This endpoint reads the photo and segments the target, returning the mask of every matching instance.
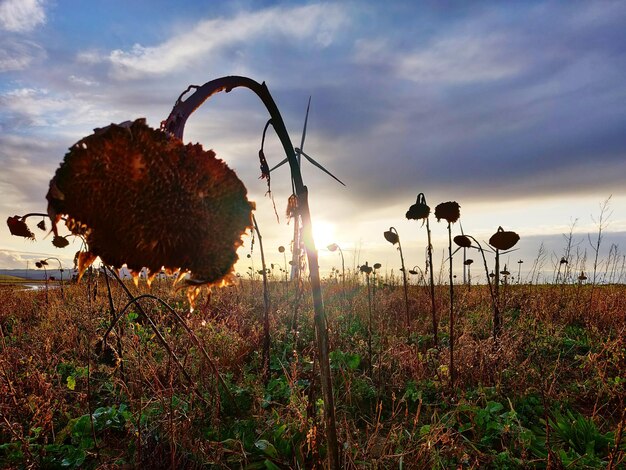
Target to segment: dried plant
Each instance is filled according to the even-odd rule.
[[[432,319],[433,338],[434,346],[438,347],[438,323],[436,307],[435,292],[434,274],[432,256],[433,247],[431,241],[431,233],[429,223],[430,208],[426,202],[425,196],[423,193],[419,193],[415,204],[410,207],[406,214],[406,218],[412,220],[422,220],[426,222],[427,236],[427,249],[430,286],[431,313]]]
[[[450,362],[450,386],[454,388],[456,376],[454,358],[454,343],[455,339],[454,326],[455,322],[454,307],[454,294],[453,271],[452,234],[451,236],[451,224],[456,222],[460,217],[460,207],[458,203],[454,201],[450,201],[438,204],[435,209],[435,216],[439,222],[442,218],[448,222],[447,226],[449,242],[448,246],[449,260],[449,295],[450,299],[449,322],[449,340]]]
[[[398,232],[394,227],[390,227],[388,231],[385,231],[383,235],[386,240],[393,245],[398,245],[397,248],[400,254],[401,262],[401,269],[403,277],[404,297],[405,303],[406,321],[407,335],[411,334],[410,333],[410,329],[411,321],[408,303],[408,290],[407,279],[402,249]]]
[[[516,233],[512,231],[506,231],[500,226],[494,234],[489,238],[489,245],[494,249],[495,255],[495,266],[494,271],[495,275],[494,280],[494,292],[497,304],[499,302],[500,268],[500,255],[508,253],[518,242],[520,240],[520,236]],[[494,337],[498,337],[501,330],[501,319],[499,314],[494,317]]]
[[[118,268],[126,264],[135,278],[144,266],[153,278],[164,267],[169,272],[191,273],[190,283],[195,285],[221,283],[231,276],[243,233],[251,227],[251,213],[254,205],[247,200],[245,187],[232,170],[211,151],[204,151],[200,145],[184,144],[179,140],[147,126],[142,118],[133,122],[107,126],[73,145],[52,180],[48,194],[48,212],[53,222],[53,231],[57,233],[57,223],[62,215],[67,215],[66,225],[73,234],[85,237],[90,253],[101,258],[105,264]],[[85,262],[81,267],[80,276],[89,265]]]

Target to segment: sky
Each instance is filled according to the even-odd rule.
[[[266,83],[281,112],[295,146],[299,145],[308,97],[312,98],[304,151],[347,184],[345,188],[304,161],[302,171],[309,197],[322,274],[341,265],[338,255],[324,248],[333,241],[343,247],[347,268],[367,261],[381,263],[386,272],[399,269],[399,254],[382,236],[392,225],[399,231],[407,266],[423,266],[427,233],[420,223],[406,220],[405,213],[423,191],[431,208],[450,199],[459,202],[464,232],[486,241],[499,227],[517,232],[522,239],[505,261],[530,267],[543,242],[548,273],[565,251],[565,235],[571,231],[580,258],[587,252],[586,270],[590,268],[591,243],[597,236],[601,206],[610,196],[604,220],[601,257],[607,257],[612,243],[621,255],[626,242],[626,3],[618,1],[504,2],[407,1],[301,2],[245,1],[216,2],[16,0],[0,0],[0,218],[45,210],[48,184],[68,148],[98,127],[143,117],[155,128],[166,118],[182,90],[225,75],[242,75]],[[289,246],[293,228],[283,216],[291,189],[287,165],[272,172],[273,202],[259,173],[258,152],[267,114],[257,97],[245,89],[212,97],[188,120],[184,139],[214,150],[239,175],[257,206],[256,215],[269,262],[283,264],[278,245]],[[0,268],[21,268],[44,256],[54,256],[70,266],[79,242],[58,250],[41,231],[34,242],[11,236],[6,226],[0,230]],[[248,260],[252,238],[246,236],[237,271],[261,266],[257,246]],[[271,167],[285,158],[277,138],[270,130],[264,151]],[[431,222],[436,260],[447,246],[446,224]]]

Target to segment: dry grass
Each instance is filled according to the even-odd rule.
[[[214,293],[210,303],[200,297],[198,310],[187,319],[228,385],[229,393],[220,389],[208,365],[186,333],[158,303],[146,299],[142,306],[155,322],[194,383],[189,383],[154,337],[154,333],[131,306],[108,343],[121,351],[122,363],[111,366],[95,348],[111,319],[105,283],[101,280],[66,287],[63,298],[58,289],[50,290],[47,303],[44,291],[0,290],[0,324],[2,328],[0,363],[0,461],[4,467],[50,467],[123,468],[145,465],[155,468],[313,468],[325,460],[324,430],[309,296],[302,297],[300,329],[295,337],[292,332],[293,296],[279,281],[270,282],[272,347],[270,382],[264,383],[261,368],[263,306],[260,283],[252,281]],[[426,287],[411,286],[409,294],[413,334],[406,340],[403,288],[376,286],[373,298],[373,351],[371,373],[367,360],[368,295],[363,285],[348,281],[345,314],[341,315],[342,286],[334,280],[325,282],[324,291],[329,321],[339,437],[343,445],[342,460],[344,468],[451,468],[544,468],[557,462],[589,468],[624,463],[624,448],[615,449],[626,392],[626,287],[618,285],[593,287],[576,285],[508,286],[503,311],[503,333],[496,344],[491,337],[491,306],[485,286],[457,287],[456,389],[448,387],[448,347],[432,348],[430,294]],[[151,290],[184,315],[185,300],[163,281],[156,281]],[[570,430],[579,439],[598,443],[593,455],[566,439]],[[128,301],[120,287],[113,285],[112,299],[118,312]],[[440,312],[447,312],[446,285],[436,291]],[[447,344],[447,321],[441,318],[442,345]]]

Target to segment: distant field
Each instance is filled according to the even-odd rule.
[[[27,279],[15,276],[0,274],[0,284],[10,284],[17,283],[32,282],[32,280],[27,280]]]

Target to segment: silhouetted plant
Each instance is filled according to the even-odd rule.
[[[427,236],[427,250],[430,279],[430,292],[431,308],[433,335],[434,346],[438,347],[438,321],[437,317],[435,295],[434,274],[432,258],[432,250],[431,233],[429,223],[430,208],[426,202],[425,196],[423,193],[419,193],[415,204],[410,207],[406,214],[406,218],[412,220],[422,220],[426,222]]]
[[[270,367],[270,348],[271,344],[269,316],[270,314],[270,296],[267,275],[269,271],[266,266],[262,238],[256,219],[252,214],[253,225],[256,232],[259,244],[259,248],[261,255],[261,260],[263,269],[261,271],[263,283],[264,312],[263,327],[263,340],[262,363],[262,372],[265,384],[269,381]]]
[[[500,255],[508,253],[510,249],[514,247],[520,239],[520,236],[516,233],[512,231],[506,231],[500,226],[495,233],[489,238],[489,243],[495,252],[495,266],[494,270],[495,274],[494,279],[494,291],[497,303],[499,301],[500,268]],[[494,319],[494,335],[497,339],[501,330],[501,319],[499,313]]]
[[[238,86],[250,89],[260,98],[270,115],[272,125],[283,146],[290,167],[292,184],[297,200],[297,211],[301,221],[305,249],[308,259],[311,290],[313,301],[317,348],[319,359],[321,382],[321,389],[323,394],[329,467],[334,470],[339,468],[339,451],[335,420],[335,411],[329,355],[328,326],[322,296],[317,252],[313,238],[310,212],[308,204],[308,190],[304,185],[296,152],[279,111],[265,84],[261,84],[246,77],[230,76],[212,80],[199,87],[191,86],[180,96],[168,118],[162,126],[168,132],[182,140],[185,124],[189,116],[211,96],[221,91],[230,91]],[[186,99],[181,98],[192,89],[195,89],[194,93]]]
[[[410,334],[410,316],[408,302],[408,290],[406,273],[403,254],[401,245],[399,235],[397,231],[394,227],[390,227],[389,230],[384,232],[384,237],[387,241],[393,245],[398,245],[398,251],[400,252],[401,262],[401,267],[403,278],[403,282],[405,303],[406,319],[407,335]]]
[[[36,238],[33,233],[28,226],[25,221],[25,217],[21,217],[17,215],[12,217],[8,217],[7,222],[10,232],[13,236],[18,236],[33,240]]]
[[[449,328],[450,371],[450,386],[454,387],[456,377],[455,375],[454,352],[454,339],[455,341],[454,328],[455,319],[454,316],[454,294],[453,271],[452,234],[451,236],[451,224],[457,221],[460,217],[460,207],[458,203],[454,201],[451,201],[438,204],[435,209],[435,216],[439,222],[442,218],[448,222],[447,226],[449,238],[448,252],[449,254],[449,283],[450,305]]]
[[[471,266],[473,263],[473,259],[472,259],[469,258],[464,261],[464,265],[467,267],[468,281],[468,288],[471,288]]]
[[[372,354],[372,333],[373,317],[372,300],[371,287],[370,276],[373,272],[373,268],[367,262],[359,268],[360,272],[364,274],[366,278],[367,291],[368,299],[368,333],[367,337],[368,351],[368,363],[370,379],[372,376],[373,359]]]

